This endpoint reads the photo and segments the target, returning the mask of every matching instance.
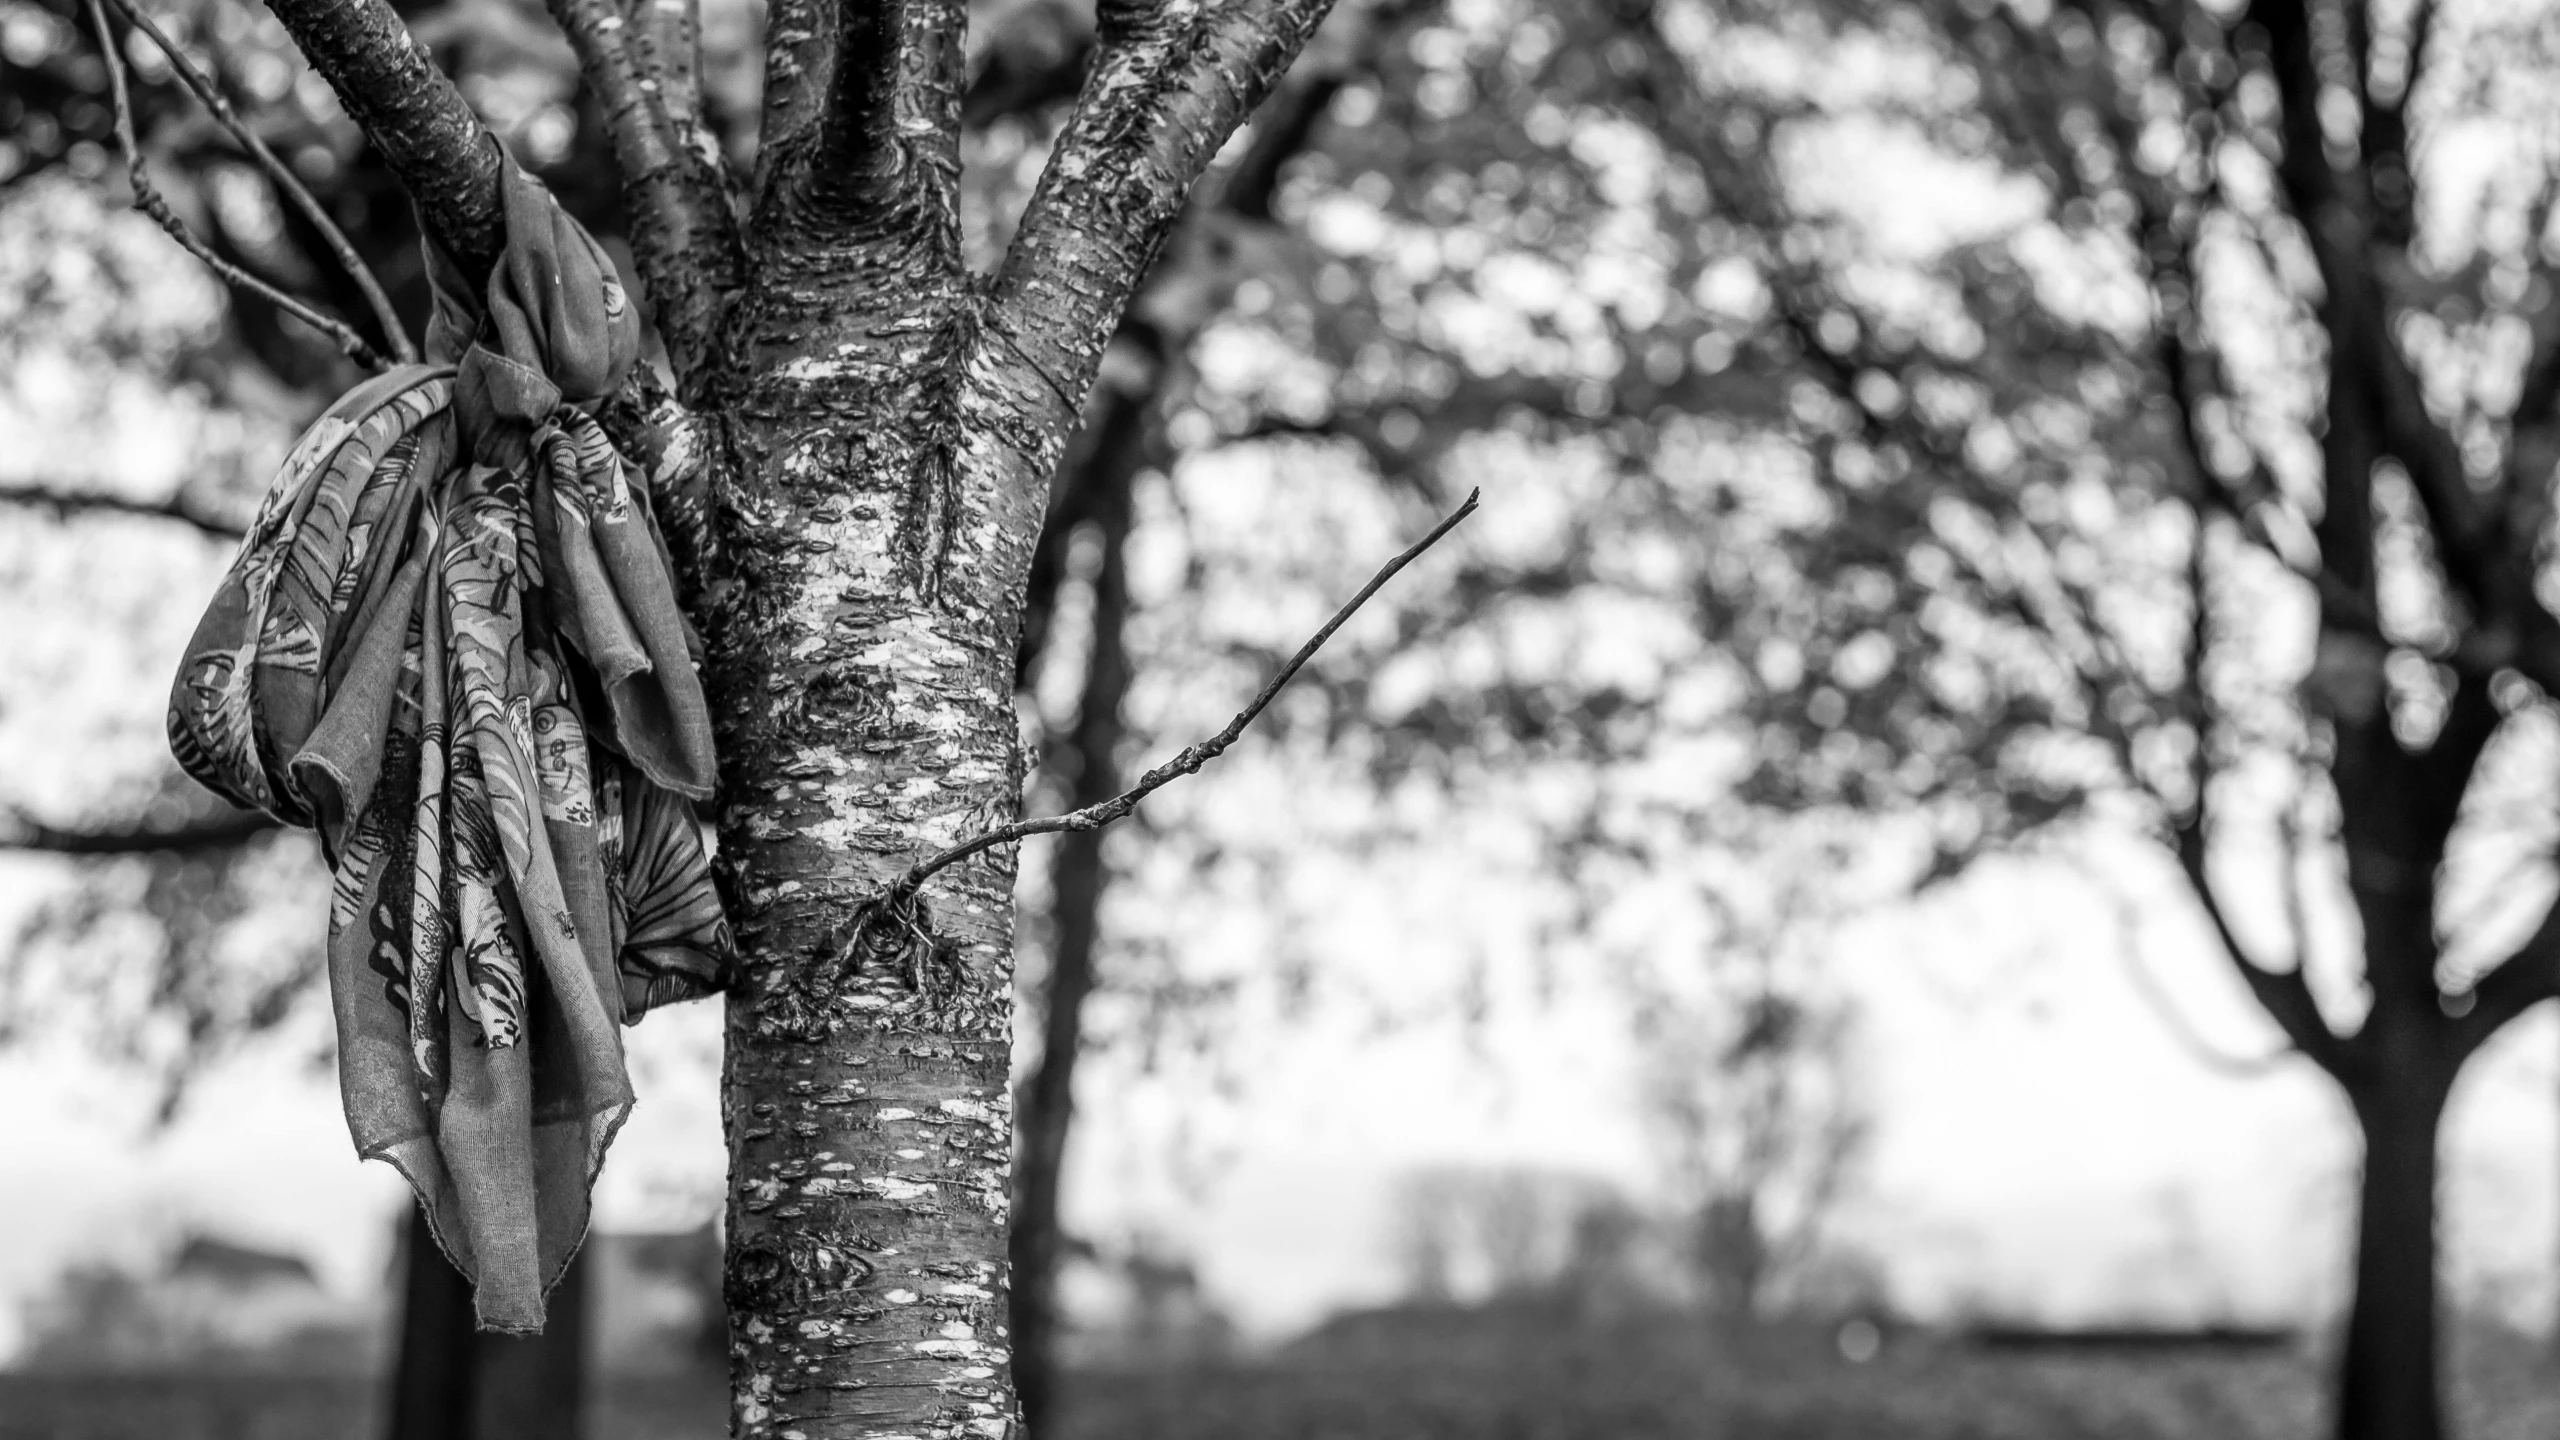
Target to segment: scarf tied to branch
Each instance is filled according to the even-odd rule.
[[[593,1175],[633,1099],[617,1028],[655,1005],[708,993],[724,984],[732,947],[689,800],[709,796],[715,770],[706,712],[652,505],[590,412],[638,362],[640,325],[601,247],[510,161],[505,168],[506,249],[479,297],[429,245],[437,298],[428,351],[441,364],[398,368],[346,394],[298,441],[189,646],[171,698],[171,746],[187,772],[228,799],[318,831],[333,870],[328,956],[345,1109],[360,1154],[390,1160],[414,1186],[440,1245],[472,1282],[484,1328],[539,1330],[546,1296],[585,1234]]]

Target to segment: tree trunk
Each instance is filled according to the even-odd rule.
[[[411,1205],[401,1240],[402,1303],[387,1433],[391,1440],[469,1440],[476,1342],[470,1284],[439,1252],[427,1230],[422,1211]]]
[[[2440,1388],[2442,1348],[2436,1238],[2439,1127],[2450,1078],[2431,1065],[2410,1063],[2380,1067],[2351,1091],[2364,1146],[2351,1305],[2340,1367],[2336,1432],[2340,1440],[2441,1440],[2445,1433]]]
[[[1004,1265],[1008,1205],[1012,854],[1003,846],[941,873],[909,909],[887,914],[876,903],[914,861],[1013,817],[1021,781],[1012,686],[1022,581],[1039,522],[1037,487],[991,483],[959,467],[1009,459],[1003,445],[962,433],[929,359],[956,343],[962,286],[935,262],[899,274],[801,250],[747,302],[745,392],[728,414],[727,461],[715,474],[705,627],[723,767],[721,855],[745,973],[730,1002],[723,1111],[731,1158],[727,1263],[734,1431],[738,1436],[1005,1435],[1011,1417]]]
[[[1057,1282],[1067,1243],[1060,1215],[1061,1183],[1073,1112],[1073,1082],[1082,1041],[1082,1005],[1094,985],[1101,905],[1108,883],[1103,830],[1062,834],[1053,856],[1047,975],[1042,988],[1042,1046],[1021,1093],[1011,1242],[1014,1379],[1026,1432],[1044,1438],[1055,1411],[1058,1315]],[[1093,580],[1090,642],[1076,721],[1049,763],[1068,777],[1066,806],[1071,809],[1101,803],[1123,788],[1116,754],[1124,732],[1122,710],[1131,677],[1125,630],[1129,609],[1125,551],[1132,520],[1132,486],[1142,463],[1148,426],[1143,403],[1116,404],[1086,475],[1090,513],[1101,551]]]
[[[698,53],[685,6],[638,21],[597,0],[553,5],[611,131],[642,288],[678,379],[684,423],[650,478],[671,501],[703,482],[708,542],[688,570],[721,764],[718,874],[739,948],[723,1077],[733,1435],[742,1440],[1004,1437],[1014,1430],[1006,1326],[1013,847],[999,844],[908,889],[913,866],[1014,818],[1022,776],[1012,690],[1023,599],[1052,469],[1132,296],[1203,172],[1323,22],[1331,0],[1261,0],[1204,9],[1102,8],[1083,85],[993,275],[974,275],[961,260],[960,185],[966,7],[958,0],[843,7],[774,0],[755,174],[728,175],[700,125]],[[488,273],[504,242],[497,143],[383,0],[274,0],[270,7],[417,201],[423,224],[469,277]]]
[[[402,1235],[402,1307],[387,1433],[391,1440],[581,1440],[587,1388],[585,1342],[589,1264],[583,1248],[549,1297],[547,1325],[540,1335],[514,1336],[477,1332],[469,1282],[447,1261],[427,1230],[422,1213],[412,1206]]]

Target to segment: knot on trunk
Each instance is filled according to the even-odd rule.
[[[876,1269],[847,1238],[804,1230],[771,1231],[732,1241],[725,1265],[724,1297],[731,1313],[750,1314],[800,1309],[866,1283]]]
[[[929,908],[917,894],[897,892],[860,901],[844,924],[830,932],[805,957],[802,964],[777,975],[760,1008],[758,1019],[776,1035],[821,1043],[858,1013],[910,1008],[881,993],[880,980],[892,981],[927,1015],[943,1014],[958,996],[965,976],[959,948],[935,930]]]

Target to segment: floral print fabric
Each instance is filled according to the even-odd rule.
[[[639,325],[600,247],[512,163],[506,168],[507,251],[482,294],[467,294],[442,256],[430,353],[448,364],[399,368],[348,393],[304,435],[286,462],[188,649],[171,698],[171,746],[187,772],[231,800],[318,830],[333,871],[329,953],[342,1089],[359,1153],[390,1160],[409,1177],[446,1252],[473,1280],[484,1327],[538,1330],[545,1295],[584,1235],[592,1175],[632,1099],[617,1028],[655,1005],[709,993],[725,983],[732,947],[692,807],[715,779],[707,718],[649,497],[585,407],[618,389],[638,357]]]

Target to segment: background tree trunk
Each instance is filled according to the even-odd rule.
[[[2336,1432],[2340,1440],[2440,1440],[2445,1431],[2439,1388],[2442,1352],[2436,1234],[2439,1129],[2450,1078],[2423,1053],[2397,1066],[2387,1063],[2350,1092],[2364,1145],[2351,1302],[2340,1368]]]
[[[583,1247],[549,1297],[547,1325],[540,1335],[516,1336],[477,1332],[469,1282],[444,1258],[427,1229],[423,1214],[412,1207],[402,1232],[402,1306],[387,1433],[391,1440],[584,1440],[588,1361],[586,1343],[590,1264]]]
[[[1060,1216],[1061,1181],[1073,1113],[1073,1087],[1082,1038],[1082,1007],[1095,982],[1101,906],[1108,884],[1104,830],[1062,834],[1052,857],[1047,972],[1041,988],[1042,1047],[1020,1093],[1011,1248],[1014,1383],[1028,1434],[1044,1437],[1055,1410],[1059,1316],[1057,1282],[1068,1244]],[[1065,780],[1066,809],[1080,808],[1107,800],[1124,786],[1116,754],[1125,732],[1122,711],[1132,673],[1125,632],[1130,610],[1125,553],[1133,516],[1133,485],[1144,462],[1151,426],[1144,403],[1125,399],[1114,406],[1085,475],[1087,517],[1100,551],[1092,583],[1090,638],[1077,715],[1044,762]]]

